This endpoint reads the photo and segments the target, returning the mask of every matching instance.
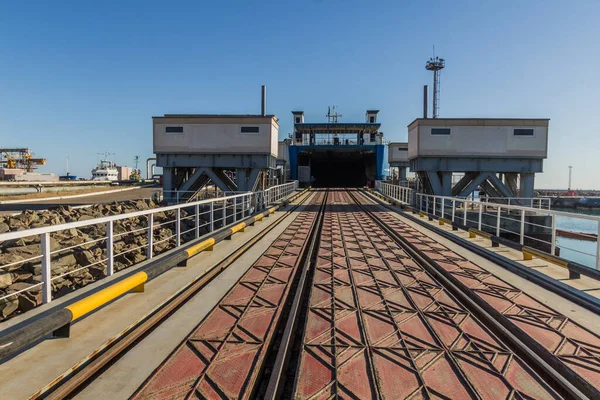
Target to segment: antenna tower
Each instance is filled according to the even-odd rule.
[[[101,161],[108,161],[108,157],[112,155],[115,155],[115,153],[111,153],[107,150],[101,153],[96,153],[99,155],[103,155],[104,157],[105,158]]]
[[[135,157],[134,155],[134,161],[136,171],[138,169],[139,157],[137,154]]]
[[[337,108],[334,104],[334,106],[328,107],[328,113],[326,116],[328,120],[328,123],[338,123],[338,118],[342,118],[342,114],[338,114],[337,112]]]
[[[435,56],[435,46],[433,50],[433,57],[428,60],[426,64],[426,70],[433,71],[434,76],[433,79],[433,118],[437,118],[439,114],[439,107],[440,85],[440,79],[441,71],[445,66],[445,61],[443,58],[439,58]]]

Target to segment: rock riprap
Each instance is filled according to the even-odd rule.
[[[74,229],[63,230],[50,234],[50,246],[53,252],[51,258],[53,299],[62,296],[106,276],[106,224],[97,224]],[[159,206],[150,200],[135,201],[107,204],[75,209],[66,205],[43,211],[25,211],[15,216],[0,217],[0,233],[23,230],[134,212],[155,208]],[[42,282],[41,265],[41,247],[39,235],[0,242],[0,298],[12,293],[16,293]],[[147,237],[147,216],[120,219],[113,222],[114,242],[114,271],[122,270],[146,259]],[[42,302],[41,285],[0,300],[0,321],[31,309]],[[154,213],[154,254],[159,254],[175,247],[175,211]],[[181,232],[190,231],[181,235],[182,242],[186,242],[195,238],[194,225],[194,218],[184,219],[194,211],[190,208],[181,212]],[[207,233],[207,229],[201,227],[201,234]]]

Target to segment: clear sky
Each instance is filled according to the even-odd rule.
[[[568,165],[573,165],[573,187],[600,189],[599,168],[600,131],[595,121],[600,115],[600,24],[600,1],[501,0],[497,1],[364,1],[342,0],[296,1],[279,0],[179,1],[0,1],[0,147],[25,146],[49,161],[42,171],[64,173],[65,154],[70,153],[71,173],[88,178],[101,152],[108,149],[119,164],[132,166],[135,154],[144,160],[152,155],[151,116],[167,113],[260,113],[260,84],[268,85],[268,111],[280,117],[280,138],[286,137],[292,126],[291,109],[305,109],[307,121],[324,122],[328,105],[336,104],[346,122],[363,121],[365,109],[379,108],[382,129],[390,140],[407,140],[407,125],[422,113],[422,85],[431,84],[432,76],[423,68],[435,45],[437,55],[446,59],[447,68],[442,72],[440,117],[550,117],[549,156],[544,165],[545,173],[537,175],[536,188],[567,187]]]

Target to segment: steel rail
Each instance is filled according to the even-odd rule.
[[[301,273],[298,269],[303,268],[310,253],[308,249],[317,236],[315,233],[320,221],[318,217],[322,214],[326,202],[327,194],[316,203],[311,205],[320,207],[318,212],[311,222],[306,238],[298,253],[298,260],[295,265],[295,270],[289,281],[289,290],[284,299],[279,305],[280,317],[275,317],[276,319],[265,334],[263,355],[252,361],[252,371],[244,378],[245,382],[237,395],[228,394],[236,398],[262,398],[259,392],[264,392],[271,369],[272,362],[275,358],[275,350],[281,337],[284,325],[289,314],[289,310],[293,301],[294,287],[297,288]],[[130,398],[138,398],[143,395],[144,391],[148,386],[161,372],[172,356],[178,354],[178,349],[189,339],[185,338],[182,342],[145,381]],[[219,308],[219,303],[213,309],[189,335],[198,335],[198,331],[210,316],[213,311]],[[196,381],[190,390],[194,391],[198,390],[199,381]],[[226,298],[235,288],[235,284],[230,291],[223,297]],[[225,393],[213,386],[213,390],[217,390],[225,397]],[[230,330],[228,336],[232,335],[234,331]],[[243,275],[237,283],[243,280]],[[236,379],[241,378],[237,375]],[[235,324],[239,323],[240,319]]]
[[[299,203],[295,205],[276,221],[229,255],[206,273],[200,276],[167,299],[153,311],[121,332],[118,336],[111,339],[102,347],[91,354],[85,362],[69,371],[35,394],[30,398],[61,399],[66,398],[76,393],[100,375],[115,362],[149,334],[192,298],[218,275],[232,264],[282,222],[288,216],[307,201],[311,197],[309,192]]]
[[[280,342],[276,358],[270,374],[268,385],[265,393],[263,399],[273,400],[281,398],[283,387],[285,383],[285,374],[291,355],[291,349],[295,342],[295,338],[296,330],[299,325],[299,320],[302,316],[300,310],[304,300],[309,292],[306,287],[310,280],[306,278],[314,268],[318,252],[324,217],[328,199],[328,192],[326,192],[324,200],[317,218],[310,242],[302,268],[297,287]]]
[[[427,224],[409,213],[393,207],[374,198],[372,194],[367,192],[366,195],[391,211],[396,212],[408,219],[481,256],[486,259],[497,264],[505,269],[522,277],[562,297],[591,311],[596,314],[600,315],[600,300],[581,290],[577,289],[534,269],[525,267],[517,262],[480,246],[437,227]],[[538,255],[555,259],[549,262],[555,262],[556,259],[567,263],[566,267],[569,271],[570,276],[577,277],[578,273],[597,280],[600,275],[600,271],[548,254],[538,252]],[[533,249],[529,250],[527,246],[520,245],[504,238],[462,226],[462,224],[452,223],[452,221],[446,220],[448,224],[464,230],[470,231],[482,236],[487,235],[491,241],[520,251],[530,252],[538,250]],[[425,214],[432,218],[432,214]]]
[[[526,343],[534,340],[529,337],[518,337],[510,331],[508,327],[503,324],[500,319],[494,316],[466,293],[463,289],[453,283],[433,260],[392,229],[374,213],[366,208],[356,197],[353,193],[348,192],[353,201],[388,235],[420,265],[431,274],[472,312],[484,324],[512,349],[529,365],[543,377],[547,379],[549,384],[556,390],[569,398],[582,399],[598,398],[599,393],[594,389],[581,384],[571,377],[567,378],[567,371],[557,371],[553,366],[534,350],[534,343]]]

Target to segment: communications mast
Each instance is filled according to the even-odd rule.
[[[445,59],[434,56],[427,61],[425,68],[430,71],[433,71],[433,118],[437,118],[439,113],[439,106],[440,84],[440,72],[445,66]]]

